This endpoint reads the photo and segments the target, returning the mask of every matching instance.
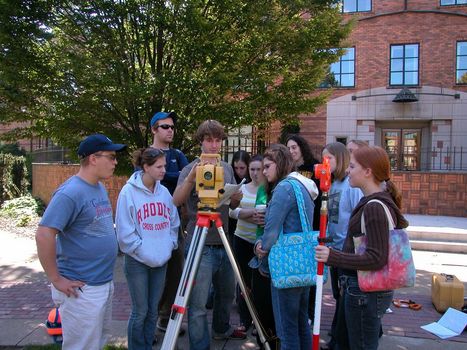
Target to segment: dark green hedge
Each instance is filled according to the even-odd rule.
[[[28,187],[26,160],[26,158],[22,156],[12,156],[14,155],[0,153],[0,202],[22,196],[27,193]]]

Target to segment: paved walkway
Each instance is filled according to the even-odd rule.
[[[0,229],[0,345],[48,344],[51,340],[45,333],[43,323],[52,305],[48,283],[37,260],[34,241],[29,238],[18,237]],[[466,348],[467,332],[459,336],[443,341],[419,327],[437,320],[442,316],[432,307],[430,293],[432,272],[444,272],[455,273],[466,285],[467,279],[467,262],[465,255],[431,252],[415,251],[414,256],[417,269],[417,283],[414,288],[397,291],[396,298],[409,298],[422,305],[422,310],[416,311],[392,307],[393,313],[385,315],[383,322],[385,334],[380,344],[380,349],[430,349],[458,350]],[[122,270],[122,258],[119,257],[115,272],[115,293],[113,313],[113,332],[112,343],[125,344],[126,338],[126,323],[130,310],[130,302],[128,292]],[[325,286],[321,332],[322,338],[326,339],[332,318],[334,303],[329,287]],[[212,349],[256,349],[253,337],[249,337],[244,341],[214,341]],[[454,218],[453,222],[458,222],[459,229],[467,228],[467,219]],[[188,350],[187,335],[180,338],[179,347]],[[232,324],[238,324],[239,320],[235,309],[232,315]],[[421,223],[433,223],[436,218],[426,216]],[[450,227],[445,218],[440,224],[444,227]]]

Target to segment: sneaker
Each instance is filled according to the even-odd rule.
[[[238,329],[235,329],[233,333],[229,336],[229,339],[246,339],[246,332]]]
[[[247,333],[250,328],[252,324],[251,321],[250,323],[246,325],[242,323],[240,323],[240,324],[237,328],[237,330]]]
[[[215,340],[228,340],[226,339],[241,340],[246,339],[246,333],[240,330],[237,329],[236,328],[230,336],[222,335],[214,335],[211,337]]]

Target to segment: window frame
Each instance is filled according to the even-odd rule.
[[[372,4],[373,0],[369,0],[370,4],[370,6],[369,10],[359,10],[359,2],[364,0],[342,0],[340,1],[341,5],[341,13],[346,14],[352,13],[356,13],[371,12],[372,10]],[[355,5],[356,9],[355,11],[344,11],[345,6],[344,5],[345,1],[355,1]]]
[[[343,58],[347,52],[343,55],[339,57],[339,61],[332,63],[329,67],[329,74],[331,74],[335,77],[339,76],[339,84],[337,85],[330,84],[325,87],[338,88],[355,88],[356,82],[356,50],[355,46],[350,46],[352,47],[341,48],[346,51],[352,49],[353,51],[353,59],[347,59],[343,60]],[[343,62],[353,62],[352,69],[352,73],[342,73],[342,68]],[[353,85],[342,85],[342,76],[353,76]],[[332,72],[331,67],[334,64],[339,64],[339,73],[336,73]]]
[[[467,54],[463,55],[459,55],[459,44],[464,42],[467,47],[467,40],[461,40],[456,42],[456,46],[455,65],[455,79],[456,85],[463,85],[461,86],[467,85],[467,79],[465,83],[461,82],[458,81],[458,71],[466,71],[465,75],[466,73],[467,75],[467,67],[464,69],[460,69],[458,65],[458,58],[461,57],[465,57],[467,60]]]
[[[390,44],[389,49],[389,86],[393,87],[404,86],[419,86],[420,82],[420,43],[414,43]],[[417,45],[417,71],[409,71],[405,69],[406,60],[407,58],[405,53],[406,47],[412,45]],[[392,66],[393,64],[392,59],[399,59],[399,57],[392,57],[392,48],[398,46],[403,46],[402,67],[401,71],[393,71]],[[417,80],[415,84],[405,84],[405,72],[417,72]],[[402,83],[392,83],[392,73],[396,73],[401,72],[402,74]],[[413,56],[408,58],[414,58]]]
[[[381,142],[382,148],[386,150],[390,161],[391,171],[420,171],[422,164],[421,144],[422,136],[422,129],[415,127],[404,128],[394,127],[383,127],[381,130]],[[397,142],[392,150],[389,147],[386,142],[388,139],[387,133],[392,133],[397,134],[395,138],[392,138]],[[416,135],[414,146],[405,146],[404,141],[407,140],[405,136],[411,133]],[[408,163],[413,163],[413,165],[409,165]]]
[[[458,3],[458,1],[463,1],[461,0],[452,0],[455,2],[452,4],[443,4],[443,1],[445,0],[440,0],[439,4],[441,5],[439,6],[460,6],[467,5],[467,1],[462,3]]]

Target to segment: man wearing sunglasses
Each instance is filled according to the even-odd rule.
[[[173,196],[181,170],[189,163],[183,152],[178,149],[169,147],[173,140],[176,120],[177,116],[175,112],[156,112],[150,121],[151,131],[153,135],[153,143],[151,147],[163,150],[166,157],[166,174],[161,182],[169,191]],[[159,304],[158,318],[157,327],[160,331],[165,332],[168,324],[172,305],[174,301],[181,275],[183,271],[184,257],[184,235],[179,233],[178,248],[172,252],[172,256],[168,263],[164,290],[161,298]],[[185,331],[182,329],[181,334]]]
[[[166,174],[161,182],[169,191],[172,195],[175,190],[180,172],[188,163],[188,161],[183,152],[178,149],[169,147],[173,141],[174,135],[175,124],[177,120],[177,116],[175,112],[156,112],[150,122],[151,130],[153,137],[153,141],[152,148],[162,149],[166,155]]]
[[[63,332],[63,349],[73,350],[88,349],[102,349],[109,336],[113,290],[113,272],[118,250],[117,241],[113,224],[112,209],[106,189],[101,182],[111,177],[117,164],[116,153],[124,150],[126,145],[114,143],[104,135],[96,134],[88,137],[81,142],[78,149],[80,160],[80,168],[77,174],[71,177],[56,190],[43,216],[36,233],[36,241],[39,260],[51,284],[52,299],[59,307]]]

